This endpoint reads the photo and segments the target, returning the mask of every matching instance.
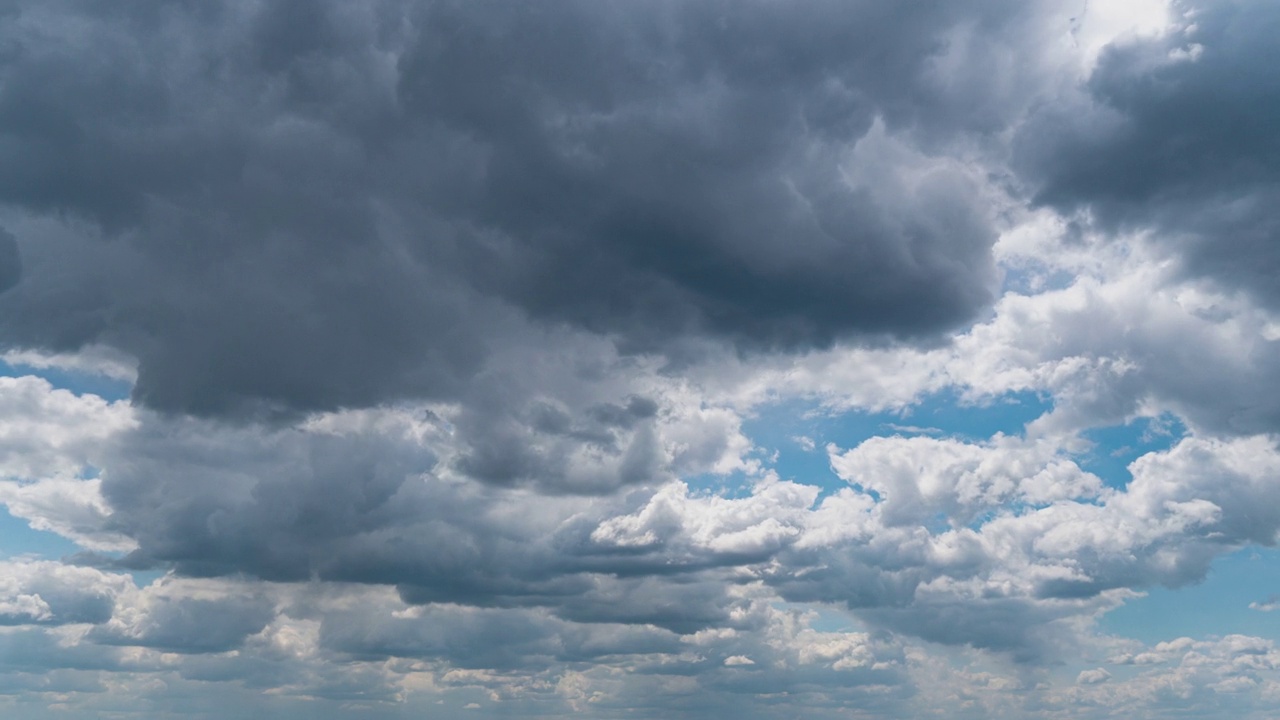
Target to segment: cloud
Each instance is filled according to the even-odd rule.
[[[112,511],[100,493],[101,478],[93,477],[106,462],[115,439],[137,425],[127,402],[107,402],[93,394],[76,394],[53,386],[46,380],[31,376],[0,378],[0,498],[12,516],[24,519],[35,529],[53,531],[93,550],[128,550],[136,546],[132,540],[106,527]]]
[[[396,586],[400,601],[416,605],[451,604],[494,610],[493,619],[544,617],[560,630],[534,638],[563,638],[569,631],[554,623],[652,626],[683,635],[714,627],[737,627],[744,603],[733,587],[763,586],[790,601],[841,604],[873,626],[936,642],[1004,650],[1027,662],[1040,660],[1051,645],[1065,643],[1078,622],[1120,604],[1132,588],[1183,585],[1203,578],[1213,557],[1246,543],[1274,543],[1280,520],[1256,509],[1275,506],[1271,482],[1280,453],[1267,435],[1227,440],[1186,437],[1166,451],[1149,453],[1130,465],[1133,480],[1122,490],[1107,488],[1071,460],[1067,448],[1049,439],[996,437],[986,443],[924,437],[873,438],[832,456],[833,470],[856,487],[823,496],[820,488],[763,474],[738,498],[699,493],[686,483],[657,477],[616,496],[544,495],[535,487],[483,483],[440,460],[458,453],[446,417],[407,409],[325,415],[289,429],[234,428],[204,420],[175,421],[143,412],[140,426],[121,437],[100,492],[113,511],[102,527],[138,543],[124,564],[172,567],[185,574]],[[428,641],[411,641],[409,630],[386,630],[391,654],[408,654]],[[539,420],[563,435],[572,424]]]
[[[1269,597],[1264,601],[1259,602],[1255,601],[1249,604],[1249,609],[1265,612],[1271,612],[1280,609],[1280,596],[1273,595]]]
[[[1276,214],[1280,159],[1275,137],[1265,120],[1280,103],[1280,86],[1270,68],[1276,58],[1271,38],[1280,21],[1280,13],[1268,2],[1175,3],[1179,18],[1165,32],[1114,44],[1102,53],[1080,99],[1044,106],[1020,130],[1015,147],[1023,174],[1035,184],[1037,200],[1070,214],[1079,213],[1105,227],[1152,231],[1179,250],[1184,273],[1213,278],[1227,288],[1246,290],[1273,310],[1280,304],[1273,277],[1279,260],[1274,240],[1280,220]]]
[[[143,589],[130,605],[129,611],[121,613],[92,630],[87,639],[106,645],[118,644],[179,653],[201,653],[222,652],[238,648],[247,637],[262,631],[275,615],[275,605],[271,598],[260,592],[230,594],[218,592],[221,588],[212,587],[194,588],[203,592],[191,593],[192,588],[173,588],[170,583],[162,581]]]
[[[737,366],[745,380],[728,391],[742,394],[741,403],[762,403],[772,392],[812,396],[835,411],[905,410],[928,396],[954,392],[965,402],[982,405],[1016,392],[1034,392],[1052,400],[1055,411],[1027,428],[1033,435],[1073,435],[1091,427],[1123,424],[1137,417],[1154,417],[1168,411],[1205,434],[1245,435],[1280,430],[1280,412],[1270,391],[1277,376],[1277,325],[1273,314],[1238,293],[1183,276],[1172,267],[1167,249],[1149,238],[1092,236],[1075,247],[1063,244],[1063,222],[1043,224],[1033,219],[1019,231],[1038,238],[1024,245],[1015,237],[1000,249],[1010,263],[1023,263],[1059,277],[1058,285],[1031,292],[1009,291],[995,304],[992,317],[956,335],[952,344],[942,348],[842,348],[808,354],[794,362]]]
[[[19,369],[53,370],[111,379],[130,385],[136,381],[137,373],[135,360],[120,352],[104,346],[85,346],[73,352],[52,355],[32,350],[12,350],[0,355],[4,362]]]
[[[101,479],[82,480],[60,478],[42,480],[32,483],[0,482],[0,498],[12,516],[26,520],[32,529],[56,533],[91,551],[128,551],[136,549],[137,545],[133,539],[111,529],[112,510],[101,494]]]
[[[1,106],[6,143],[0,189],[23,260],[23,279],[0,303],[6,345],[64,352],[96,342],[139,358],[135,400],[166,411],[275,415],[373,404],[409,396],[451,399],[464,391],[493,348],[524,318],[607,334],[628,351],[677,352],[684,343],[708,336],[744,349],[806,348],[842,337],[931,337],[972,317],[992,301],[996,274],[990,250],[997,236],[983,173],[942,153],[950,135],[998,128],[979,101],[985,88],[963,63],[989,61],[975,42],[957,59],[951,37],[967,23],[960,5],[907,13],[866,4],[821,3],[797,13],[759,2],[727,14],[695,3],[644,5],[577,3],[521,12],[484,3],[384,3],[355,7],[339,3],[230,4],[89,14],[71,2],[15,7]],[[982,7],[983,31],[995,38],[1033,19]],[[985,98],[1001,106],[1017,103],[1010,95]]]
[[[804,5],[580,2],[531,7],[421,0],[88,6],[70,0],[13,5],[0,29],[0,351],[16,377],[0,378],[0,499],[14,516],[87,550],[62,562],[10,557],[0,569],[0,702],[10,714],[367,717],[450,714],[621,717],[924,717],[943,709],[956,717],[1265,713],[1280,697],[1274,644],[1242,635],[1149,644],[1101,633],[1096,619],[1152,587],[1199,583],[1222,554],[1279,539],[1280,416],[1272,249],[1273,142],[1260,128],[1276,84],[1263,71],[1273,10],[1241,2],[1076,9],[1001,0],[898,6],[867,2]],[[1097,469],[1111,434],[1165,420],[1186,431],[1141,444],[1126,468]],[[132,388],[132,402],[112,402],[82,390],[106,376]],[[1033,395],[1043,415],[1006,419],[1004,399]]]
[[[17,240],[15,236],[0,226],[0,293],[7,291],[18,283],[22,274],[22,267]]]
[[[44,478],[74,478],[85,466],[102,466],[104,448],[115,436],[133,426],[134,420],[126,403],[110,403],[93,394],[78,395],[65,389],[55,388],[46,380],[32,376],[0,378],[0,449],[0,476],[8,480],[32,481]]]
[[[1096,668],[1094,669],[1081,671],[1077,677],[1076,683],[1079,685],[1094,685],[1106,682],[1113,676],[1104,668]]]
[[[1114,676],[1108,683],[1079,689],[1083,697],[1070,693],[1062,701],[1085,699],[1113,708],[1153,707],[1167,713],[1201,714],[1228,711],[1247,713],[1275,700],[1277,687],[1276,674],[1280,659],[1272,640],[1241,635],[1229,635],[1224,637],[1197,641],[1186,637],[1160,643],[1137,654],[1121,654],[1111,660],[1118,664],[1138,664],[1147,669],[1123,679]]]
[[[758,575],[789,601],[842,603],[868,623],[938,642],[1007,651],[1024,661],[1037,661],[1074,634],[1072,623],[1120,604],[1131,590],[1157,584],[1175,587],[1203,579],[1214,556],[1249,543],[1272,545],[1280,528],[1280,517],[1256,510],[1274,504],[1277,451],[1273,437],[1259,436],[1229,441],[1186,438],[1167,451],[1148,453],[1129,466],[1134,479],[1122,490],[1101,489],[1096,483],[1079,499],[1072,493],[1019,505],[995,496],[977,504],[994,510],[981,518],[948,495],[930,496],[930,487],[947,488],[962,495],[967,492],[964,465],[952,466],[957,454],[992,455],[980,476],[998,485],[1002,463],[1028,463],[1015,477],[1032,479],[1064,463],[1053,456],[1015,459],[1026,450],[1013,443],[1000,448],[952,447],[952,441],[923,438],[876,438],[832,461],[838,471],[882,494],[879,501],[848,491],[829,496],[799,521],[805,531],[780,549],[773,564],[757,568]],[[918,445],[916,458],[900,449],[884,455],[919,468],[917,473],[892,472],[858,457],[873,454],[885,443]]]
[[[0,625],[42,625],[51,626],[79,623],[101,623],[109,619],[113,612],[116,597],[124,591],[128,581],[117,575],[109,575],[93,569],[73,567],[54,562],[28,562],[7,560],[3,562],[3,582],[0,586]]]
[[[885,524],[925,524],[940,515],[956,526],[975,522],[983,512],[1015,500],[1039,505],[1061,499],[1098,497],[1102,488],[1100,480],[1056,452],[1052,443],[1028,442],[1015,438],[997,437],[986,446],[947,439],[891,437],[875,437],[842,454],[831,448],[831,467],[838,477],[878,495]]]

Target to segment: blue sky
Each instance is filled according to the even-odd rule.
[[[709,2],[524,4],[404,0],[89,6],[69,0],[15,2],[1,27],[0,150],[0,713],[23,718],[795,718],[1272,718],[1280,701],[1280,400],[1279,214],[1275,4],[1251,0],[1137,0],[1079,3],[967,0],[939,4]]]

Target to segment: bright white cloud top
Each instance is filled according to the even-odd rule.
[[[1273,718],[1280,697],[1280,146],[1279,5],[1259,1],[1183,2],[640,3],[336,2],[85,3],[41,0],[0,14],[0,504],[0,710],[12,717],[1059,718],[1148,717]]]

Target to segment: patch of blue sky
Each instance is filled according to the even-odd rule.
[[[1104,616],[1098,624],[1103,632],[1153,643],[1186,636],[1197,639],[1234,634],[1241,634],[1280,640],[1280,609],[1268,612],[1249,608],[1250,603],[1261,605],[1280,594],[1280,549],[1247,547],[1217,558],[1203,582],[1175,589],[1159,587],[1149,589],[1145,597],[1135,598]]]
[[[54,532],[35,529],[25,519],[16,517],[6,511],[0,513],[0,559],[24,558],[55,561],[68,559],[86,550],[73,541]],[[166,569],[122,571],[103,568],[130,577],[137,587],[144,587],[167,574]],[[120,560],[126,554],[122,552],[107,552],[98,554],[105,558]]]
[[[1132,479],[1127,466],[1142,455],[1169,449],[1188,432],[1184,424],[1173,415],[1166,414],[1156,418],[1139,418],[1125,424],[1090,429],[1083,433],[1084,438],[1092,443],[1091,449],[1073,458],[1082,468],[1098,476],[1107,486],[1123,489]]]
[[[949,389],[923,397],[921,401],[904,412],[899,420],[886,422],[885,427],[913,428],[940,436],[954,437],[970,441],[988,440],[998,433],[1006,435],[1022,435],[1027,424],[1054,408],[1049,395],[1032,391],[1008,392],[976,403],[962,398],[957,391]],[[904,431],[897,434],[913,434]]]
[[[862,632],[867,629],[854,615],[838,606],[819,603],[798,603],[778,601],[771,604],[775,609],[785,612],[798,612],[805,615],[808,627],[816,632],[837,633]]]
[[[131,578],[136,586],[140,588],[145,587],[168,575],[170,571],[165,569],[158,569],[154,570],[133,570],[121,572]]]
[[[842,445],[852,438],[864,439],[875,434],[875,425],[859,413],[850,413],[840,418],[833,418],[827,415],[813,402],[794,400],[766,406],[743,423],[743,431],[761,451],[760,459],[776,470],[781,478],[830,490],[846,486],[831,470],[825,445],[831,441]]]
[[[688,486],[692,495],[713,495],[733,499],[741,499],[751,495],[752,489],[759,479],[742,471],[735,471],[728,474],[705,473],[680,478]]]
[[[876,436],[919,435],[960,438],[969,441],[987,440],[996,434],[1019,435],[1024,432],[1026,424],[1052,409],[1051,401],[1036,392],[1008,393],[977,404],[962,399],[958,392],[949,390],[924,396],[917,404],[899,411],[871,412],[856,410],[834,413],[812,401],[793,400],[765,406],[743,423],[743,431],[760,449],[759,458],[777,471],[782,478],[820,487],[827,493],[847,486],[832,472],[826,448],[829,443],[846,450]]]
[[[35,376],[43,378],[55,387],[68,390],[78,395],[93,394],[110,401],[123,400],[130,396],[132,385],[129,381],[96,373],[82,372],[50,367],[39,368],[19,363],[12,364],[0,359],[0,376],[14,377]]]
[[[1032,295],[1050,291],[1064,289],[1072,285],[1077,280],[1077,275],[1069,271],[1039,262],[1025,261],[1015,266],[1005,266],[1001,293],[1014,293],[1024,295]]]
[[[27,520],[12,515],[7,510],[0,514],[0,557],[7,559],[22,556],[48,560],[55,560],[78,552],[82,549],[74,542],[51,531],[38,530],[31,527]]]

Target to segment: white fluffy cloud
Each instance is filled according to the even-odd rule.
[[[136,425],[127,403],[110,403],[93,394],[78,395],[64,389],[55,388],[46,380],[33,376],[0,377],[0,457],[0,477],[10,480],[25,481],[79,476],[85,468],[102,462],[101,454],[104,446],[113,436]]]
[[[101,495],[97,473],[120,435],[138,425],[131,409],[124,402],[108,402],[93,394],[77,394],[52,386],[47,380],[32,376],[0,377],[0,457],[0,499],[11,514],[27,521],[35,529],[56,532],[92,550],[128,550],[135,542],[107,528],[111,510]]]

